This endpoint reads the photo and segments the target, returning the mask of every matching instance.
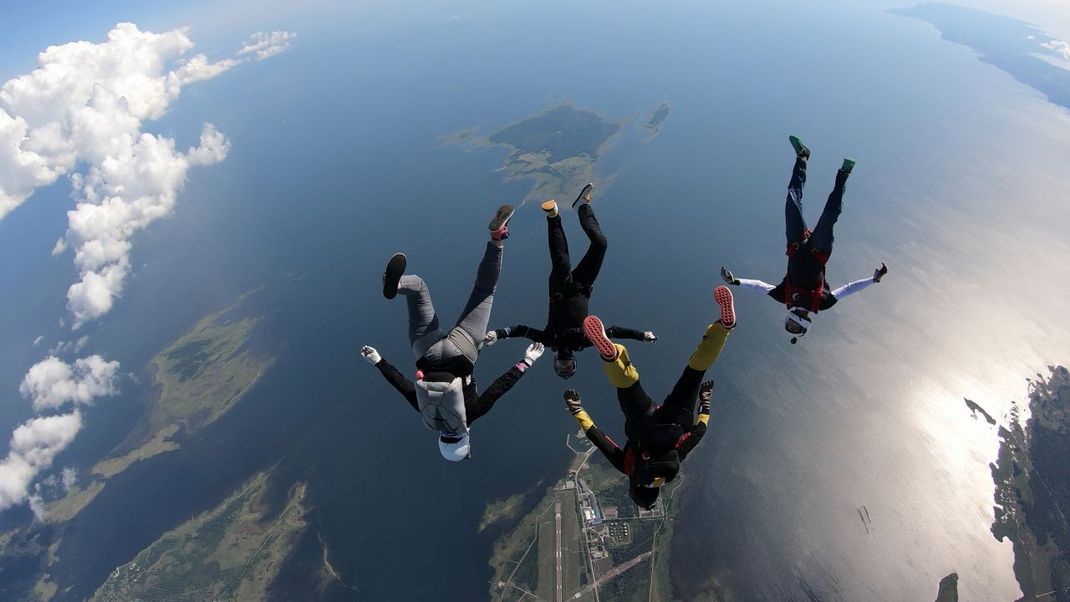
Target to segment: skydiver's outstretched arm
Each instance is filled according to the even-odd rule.
[[[848,296],[859,292],[875,283],[879,283],[881,279],[888,271],[886,266],[883,263],[882,266],[876,269],[873,276],[869,278],[857,280],[846,284],[832,291],[831,295],[838,301]]]
[[[610,463],[621,472],[624,473],[624,451],[608,436],[596,427],[589,415],[582,407],[578,393],[573,389],[569,389],[564,394],[566,406],[577,421],[587,437],[605,456]]]
[[[738,286],[750,290],[764,294],[770,294],[775,288],[775,286],[757,279],[738,279],[737,282]]]
[[[515,326],[489,331],[483,341],[485,345],[493,345],[499,340],[511,338],[527,338],[532,341],[545,344],[549,342],[545,332],[525,325],[517,325]]]
[[[469,426],[478,418],[490,411],[497,400],[507,392],[518,382],[525,372],[544,352],[544,346],[540,343],[534,343],[527,348],[523,359],[496,380],[473,402],[466,406],[466,416]]]
[[[641,331],[625,327],[617,326],[612,326],[606,329],[607,336],[613,339],[628,339],[647,342],[655,342],[657,338],[652,331]]]
[[[415,391],[415,384],[404,376],[394,367],[379,355],[375,349],[369,346],[364,346],[361,350],[361,354],[366,360],[377,368],[384,377],[397,391],[403,395],[413,408],[414,410],[419,411],[417,399]]]

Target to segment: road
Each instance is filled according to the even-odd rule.
[[[646,552],[622,564],[615,566],[600,578],[585,588],[574,594],[571,598],[577,599],[615,578],[626,571],[650,557],[653,552]]]
[[[556,554],[555,560],[556,564],[556,589],[555,598],[556,602],[562,602],[563,598],[562,567],[561,534],[561,504],[560,499],[555,499],[555,532]]]

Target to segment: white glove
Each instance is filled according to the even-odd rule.
[[[360,352],[364,359],[368,361],[372,366],[377,365],[381,361],[381,357],[375,348],[368,346],[363,346]]]
[[[491,346],[495,344],[498,340],[498,336],[496,331],[492,330],[487,332],[482,342],[486,346]]]
[[[643,333],[644,341],[647,342],[654,342],[658,340],[658,338],[653,331],[647,331]]]
[[[529,366],[533,365],[536,360],[543,355],[545,348],[543,343],[532,343],[527,349],[524,356],[523,361]]]

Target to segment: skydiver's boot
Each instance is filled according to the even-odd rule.
[[[798,158],[805,160],[810,157],[810,151],[801,141],[797,136],[791,135],[789,137],[789,141],[795,151]]]
[[[541,204],[541,208],[546,214],[548,218],[553,218],[559,216],[558,207],[556,201],[552,199],[549,199]]]
[[[604,326],[600,319],[596,316],[591,315],[584,319],[583,328],[585,335],[595,348],[596,348],[604,361],[611,362],[616,360],[619,352],[617,346],[610,340],[605,331]]]
[[[508,223],[514,212],[514,208],[508,204],[503,204],[498,209],[494,217],[490,222],[488,226],[491,240],[499,244],[508,237]]]
[[[589,203],[592,201],[593,191],[593,183],[587,183],[572,204],[572,208],[575,210],[583,203]]]
[[[841,173],[845,176],[850,175],[856,163],[855,161],[851,159],[845,158],[839,171]]]
[[[400,280],[406,267],[407,259],[405,253],[395,253],[390,259],[383,274],[383,294],[386,299],[392,299],[396,297]]]

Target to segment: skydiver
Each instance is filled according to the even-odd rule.
[[[409,339],[417,367],[415,383],[407,379],[372,347],[364,346],[360,352],[407,400],[421,415],[425,424],[438,432],[440,454],[447,460],[457,462],[470,456],[469,425],[492,408],[496,400],[508,391],[543,353],[543,344],[535,343],[528,347],[522,360],[495,381],[483,394],[479,394],[473,378],[474,367],[490,318],[494,294],[500,273],[504,239],[508,237],[508,223],[514,212],[510,205],[502,205],[489,224],[490,238],[479,266],[473,290],[455,327],[444,333],[440,328],[427,285],[418,275],[403,275],[408,260],[402,252],[391,256],[383,276],[383,294],[388,300],[400,293],[406,297],[409,320]]]
[[[795,135],[788,138],[796,153],[796,159],[788,189],[785,210],[788,268],[785,276],[779,285],[775,286],[756,279],[738,279],[723,265],[720,273],[726,283],[761,292],[786,305],[788,309],[784,328],[793,335],[792,344],[807,333],[812,323],[812,314],[828,309],[847,296],[856,293],[881,280],[888,270],[884,263],[874,271],[873,277],[854,281],[830,291],[824,270],[833,250],[833,228],[841,212],[846,182],[855,164],[855,160],[845,159],[837,173],[834,188],[830,194],[816,227],[812,232],[807,228],[802,211],[802,196],[810,150]]]
[[[607,247],[607,240],[601,230],[591,205],[593,184],[586,184],[572,205],[579,215],[580,225],[590,241],[588,250],[573,270],[571,265],[568,244],[556,201],[551,199],[541,204],[541,208],[547,214],[548,242],[552,267],[549,279],[549,308],[547,324],[541,331],[524,324],[487,332],[484,344],[491,345],[502,339],[522,337],[541,343],[555,351],[554,370],[557,375],[566,379],[574,375],[578,366],[574,353],[591,346],[582,331],[583,320],[588,316],[588,306],[593,286],[601,268]],[[606,330],[610,337],[653,342],[658,339],[652,331],[641,331],[612,325]]]
[[[694,448],[706,432],[714,381],[702,382],[704,374],[718,358],[731,331],[736,325],[732,295],[726,286],[715,288],[714,297],[720,308],[720,318],[708,326],[702,339],[692,354],[681,376],[662,404],[658,407],[643,389],[637,369],[630,361],[627,348],[611,341],[598,318],[590,315],[584,322],[585,332],[602,357],[604,370],[611,384],[616,388],[618,400],[625,417],[626,442],[623,449],[598,428],[582,406],[579,394],[573,388],[565,392],[565,404],[591,442],[605,455],[612,465],[629,477],[629,495],[637,505],[648,510],[654,508],[661,486],[674,479],[679,470],[679,465]],[[697,420],[695,414],[696,400],[699,404]]]

